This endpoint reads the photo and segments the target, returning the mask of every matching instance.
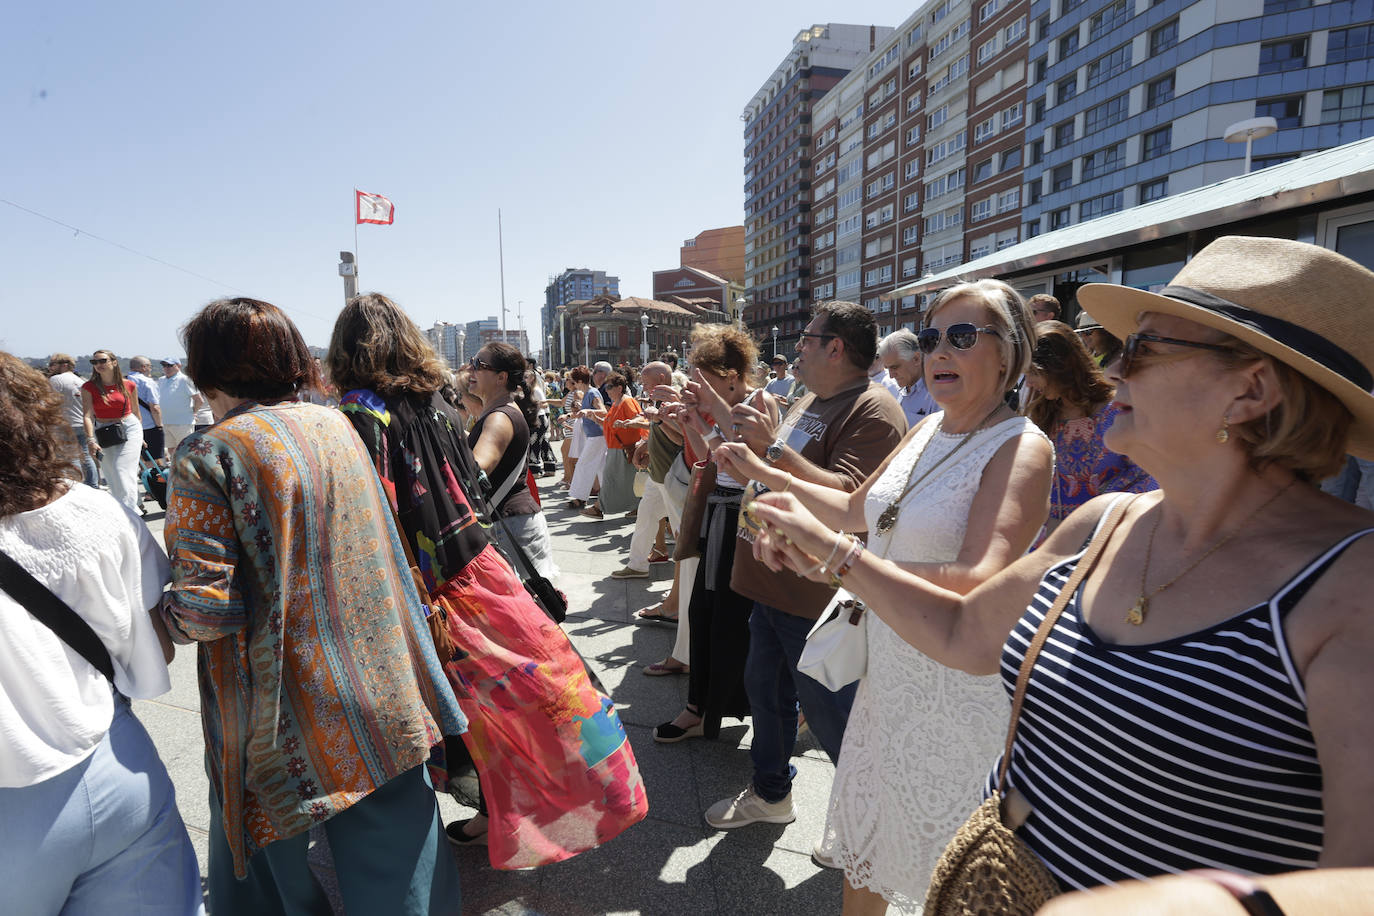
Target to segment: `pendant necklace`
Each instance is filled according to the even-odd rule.
[[[1147,592],[1146,582],[1154,540],[1162,514],[1162,510],[1156,517],[1149,536],[1144,564],[1142,568],[1139,598],[1127,613],[1125,619],[1128,624],[1139,626],[1143,624],[1149,608],[1149,601],[1163,591],[1173,585],[1246,528],[1248,523],[1296,483],[1296,478],[1262,503],[1229,533],[1220,539],[1210,547],[1198,558],[1167,582]]]
[[[917,486],[932,475],[942,464],[960,450],[977,432],[981,431],[990,419],[1003,408],[1000,402],[987,416],[961,439],[958,444],[918,478],[910,480],[904,489],[880,514],[875,525],[875,532],[885,535],[894,528],[901,510],[901,505]],[[914,476],[924,452],[930,441],[943,430],[943,414],[937,427],[913,465],[911,475]]]

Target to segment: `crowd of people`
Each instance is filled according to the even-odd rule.
[[[736,326],[697,324],[686,353],[665,352],[645,365],[543,369],[507,343],[487,343],[454,374],[395,302],[374,292],[349,301],[318,364],[284,312],[252,298],[211,302],[182,329],[188,366],[169,358],[154,384],[149,359],[96,351],[85,381],[68,355],[53,355],[48,378],[0,354],[0,427],[12,445],[0,463],[0,548],[93,629],[108,666],[73,646],[70,630],[4,614],[0,725],[18,749],[0,755],[0,813],[13,828],[0,875],[17,877],[33,913],[108,892],[107,872],[134,861],[160,874],[158,900],[132,898],[127,912],[195,912],[201,903],[195,863],[163,766],[125,699],[164,692],[174,644],[196,644],[212,808],[209,902],[221,912],[302,912],[323,899],[304,857],[311,826],[326,830],[346,907],[357,912],[458,912],[458,878],[446,845],[486,845],[497,868],[541,866],[600,845],[646,816],[646,789],[614,707],[558,625],[558,576],[544,507],[555,497],[581,526],[630,515],[634,531],[616,579],[647,578],[654,564],[672,564],[671,590],[633,619],[677,631],[668,657],[644,660],[644,675],[687,678],[686,706],[652,732],[660,745],[718,738],[726,718],[751,722],[750,771],[702,817],[721,831],[795,821],[793,757],[804,726],[836,765],[816,864],[843,871],[845,915],[920,912],[944,847],[979,801],[1000,791],[1012,826],[1063,892],[1045,911],[1067,915],[1157,904],[1205,914],[1269,893],[1293,912],[1316,912],[1369,891],[1370,841],[1368,780],[1371,623],[1361,604],[1362,563],[1374,560],[1374,513],[1330,494],[1374,456],[1374,330],[1362,304],[1374,298],[1374,274],[1324,248],[1284,240],[1225,237],[1204,249],[1159,293],[1095,283],[1077,289],[1074,311],[991,278],[958,284],[932,298],[918,327],[880,337],[870,309],[847,301],[819,303],[789,359],[761,362],[755,340]],[[802,661],[813,627],[846,613],[866,648],[864,673],[846,684],[822,684]],[[164,555],[137,517],[139,455],[169,465]],[[476,816],[444,826],[433,798],[476,770]],[[96,812],[74,786],[120,799]],[[31,606],[29,599],[5,580],[0,601]],[[93,842],[105,858],[61,854]]]

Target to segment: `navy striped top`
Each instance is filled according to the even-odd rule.
[[[1081,620],[1081,591],[1068,603],[1039,656],[1024,699],[1007,782],[1030,801],[1032,813],[1018,832],[1067,888],[1082,888],[1207,866],[1258,875],[1315,867],[1323,842],[1322,775],[1306,713],[1306,696],[1281,629],[1284,617],[1349,544],[1374,528],[1349,535],[1306,566],[1268,601],[1201,631],[1153,645],[1117,646],[1105,643]],[[1080,559],[1081,553],[1051,568],[1004,648],[1000,671],[1008,693],[1013,695],[1021,661],[1039,625]],[[996,787],[997,768],[994,764],[986,790]]]

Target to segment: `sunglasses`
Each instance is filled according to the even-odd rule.
[[[495,371],[492,365],[475,356],[470,359],[468,365],[473,371],[482,370]]]
[[[944,330],[943,337],[955,350],[971,350],[977,342],[979,334],[988,334],[1000,338],[1000,333],[993,327],[979,327],[969,323],[956,323]],[[942,331],[937,328],[929,327],[921,330],[917,335],[918,348],[925,356],[933,353],[938,347],[942,337]]]
[[[100,358],[96,359],[91,359],[90,361],[91,365],[102,365],[111,362],[111,360],[107,358]]]
[[[1157,343],[1222,352],[1233,352],[1232,347],[1147,334],[1138,333],[1129,335],[1124,342],[1116,375],[1123,379],[1129,376],[1135,366],[1137,360],[1147,360],[1153,357],[1168,355],[1139,350],[1140,343]]]

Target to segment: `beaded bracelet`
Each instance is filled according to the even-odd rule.
[[[842,586],[843,577],[848,574],[854,564],[864,549],[864,545],[862,541],[851,535],[851,548],[839,567],[830,575],[830,584],[837,589]]]

